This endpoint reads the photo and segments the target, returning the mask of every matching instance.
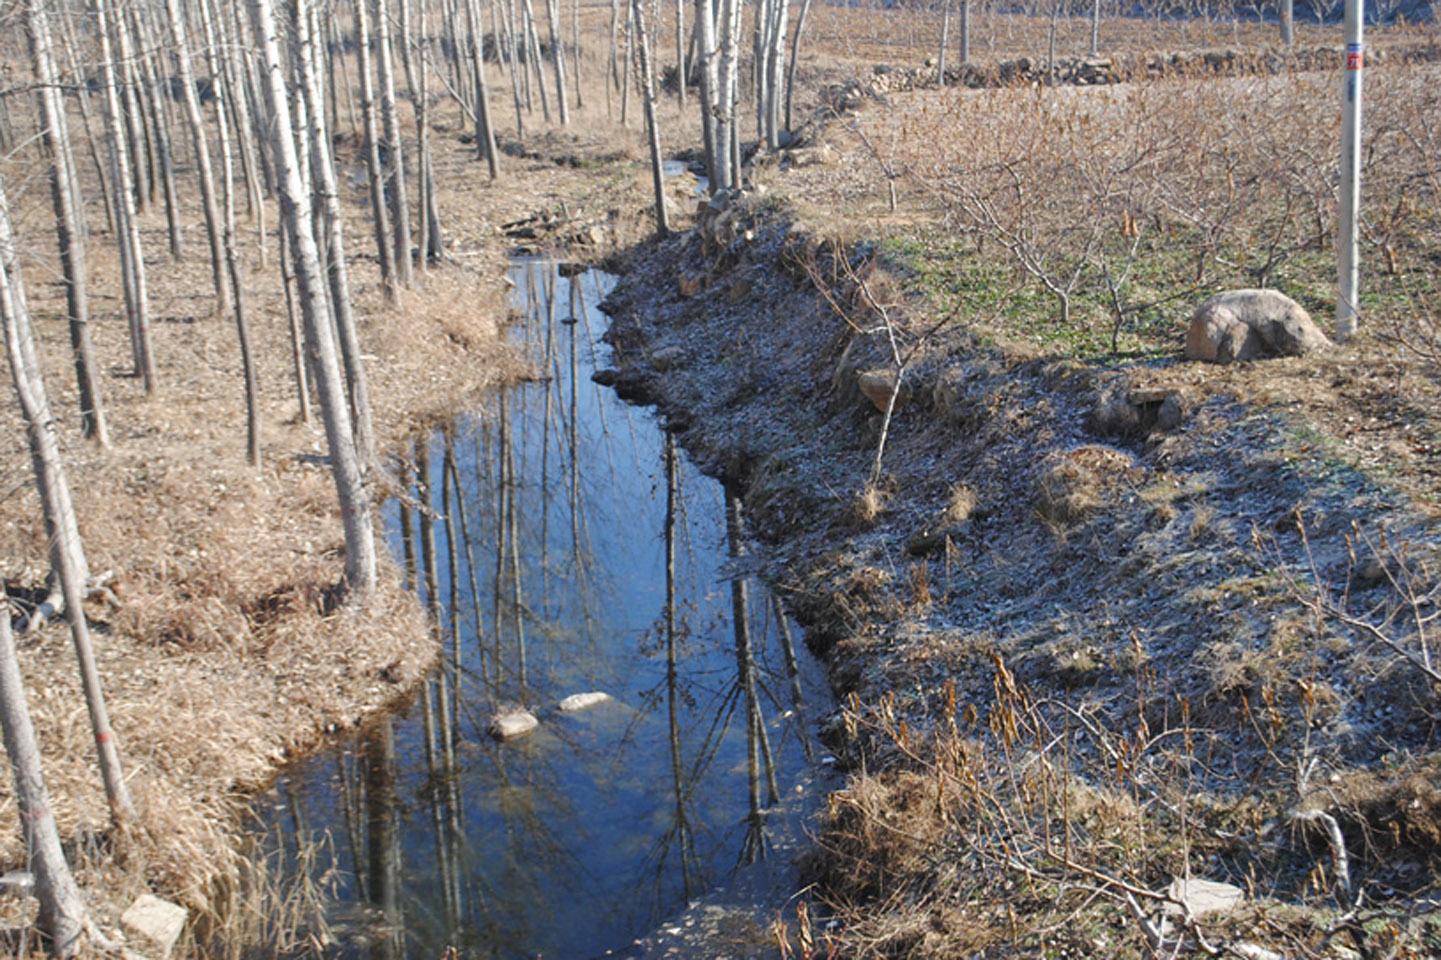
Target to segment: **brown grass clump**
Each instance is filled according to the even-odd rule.
[[[846,512],[846,519],[850,526],[860,529],[867,529],[875,525],[887,510],[892,492],[882,484],[867,482],[851,501]]]
[[[946,523],[956,525],[963,523],[970,519],[979,503],[977,496],[972,488],[964,483],[952,485],[943,518]]]
[[[1115,449],[1098,445],[1088,445],[1050,457],[1042,466],[1036,481],[1035,506],[1041,518],[1056,524],[1067,524],[1083,519],[1105,505],[1107,491],[1131,472],[1133,465],[1130,457]]]

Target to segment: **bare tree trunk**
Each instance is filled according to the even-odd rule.
[[[295,302],[293,276],[290,266],[292,259],[289,254],[289,241],[283,228],[278,231],[280,254],[279,264],[286,307],[290,339],[291,356],[296,382],[299,406],[298,415],[301,422],[310,423],[312,419],[310,395],[310,378],[304,350],[304,335],[301,328]]]
[[[152,199],[152,185],[149,175],[151,162],[143,118],[135,92],[138,85],[134,75],[134,58],[129,36],[119,7],[112,7],[114,14],[111,24],[114,32],[112,41],[117,47],[118,60],[112,61],[112,69],[120,72],[117,83],[124,125],[129,141],[135,205],[138,212],[143,212]]]
[[[397,296],[394,253],[391,243],[388,211],[385,199],[384,175],[380,157],[379,129],[371,57],[368,0],[355,0],[361,95],[361,104],[367,147],[366,157],[370,200],[382,282],[388,299],[393,301]]]
[[[472,47],[472,65],[476,92],[475,131],[478,158],[486,159],[490,179],[495,180],[499,174],[498,151],[490,116],[489,95],[483,59],[483,37],[480,31],[481,22],[476,0],[463,0],[466,8],[467,27]],[[519,129],[519,112],[517,115]]]
[[[1294,46],[1294,0],[1280,0],[1280,24],[1281,42],[1288,50]]]
[[[638,56],[644,95],[644,109],[650,152],[655,200],[657,229],[660,236],[665,238],[669,234],[668,214],[664,189],[663,166],[655,109],[655,86],[646,28],[644,0],[631,0],[636,22],[636,35],[638,39]]]
[[[570,115],[567,92],[567,82],[562,33],[559,18],[559,0],[546,0],[547,15],[551,46],[551,57],[555,79],[558,110],[561,125],[569,125]]]
[[[47,14],[40,0],[28,0],[27,9],[32,54],[38,87],[37,99],[40,107],[43,136],[51,160],[50,181],[59,252],[66,292],[70,339],[78,389],[83,434],[94,439],[101,448],[109,447],[109,436],[99,389],[99,382],[88,325],[88,284],[85,251],[85,233],[76,202],[78,190],[63,99],[58,88],[58,78]]]
[[[626,17],[623,34],[623,48],[621,60],[622,70],[620,122],[624,126],[628,126],[628,110],[634,55],[634,15],[633,6],[628,2],[626,8]]]
[[[619,71],[617,48],[618,44],[620,1],[616,0],[611,0],[611,19],[610,24],[608,62],[606,86],[607,96],[607,116],[613,116],[612,105],[612,94],[613,90],[617,92],[621,89],[621,79]]]
[[[211,0],[199,0],[203,17],[214,20],[215,38],[219,47],[226,52],[220,58],[220,70],[224,77],[236,133],[239,141],[242,172],[247,188],[247,211],[255,221],[257,247],[261,269],[266,269],[268,262],[269,241],[267,236],[266,211],[258,159],[265,151],[256,149],[254,140],[256,127],[252,120],[251,101],[244,82],[249,73],[240,61],[244,55],[237,44],[230,43],[231,26],[222,8],[211,9]]]
[[[516,117],[517,131],[517,140],[524,142],[523,102],[522,85],[524,81],[521,75],[521,61],[523,54],[523,39],[515,21],[517,17],[514,0],[495,0],[501,11],[502,18],[507,22],[508,41],[506,45],[511,62],[509,71]]]
[[[183,94],[182,100],[190,130],[197,169],[211,257],[212,276],[216,298],[215,305],[217,313],[223,315],[229,307],[221,230],[213,172],[194,77],[183,19],[178,0],[164,0]],[[212,76],[212,86],[217,106],[224,104],[218,76]]]
[[[948,44],[952,5],[951,0],[944,0],[943,19],[937,70],[937,82],[940,87],[946,86],[946,56]]]
[[[577,109],[583,108],[583,100],[582,93],[584,85],[581,73],[581,63],[582,57],[580,33],[580,0],[572,0],[572,46],[574,79],[573,86],[575,93],[575,105]],[[676,1],[681,4],[682,0]]]
[[[729,153],[722,145],[721,135],[717,122],[718,97],[720,92],[715,47],[715,10],[712,0],[695,0],[695,8],[700,80],[700,109],[707,164],[708,190],[712,194],[725,187],[728,181],[727,172]]]
[[[971,0],[960,0],[960,17],[961,21],[960,28],[959,63],[964,66],[970,62],[971,12]]]
[[[679,104],[682,113],[687,108],[687,93],[688,81],[686,41],[684,25],[684,0],[676,0],[675,7],[675,34]],[[577,77],[579,72],[577,67]]]
[[[153,394],[158,387],[150,339],[148,295],[145,280],[145,270],[132,183],[114,62],[111,52],[109,0],[95,0],[102,59],[102,83],[105,91],[107,140],[110,157],[110,170],[117,215],[117,237],[121,259],[122,275],[136,375],[142,377],[146,394]]]
[[[402,137],[396,103],[388,0],[375,0],[376,12],[379,77],[381,84],[381,109],[389,163],[392,230],[398,280],[404,286],[410,286],[413,279],[412,240]]]
[[[173,259],[181,259],[183,245],[175,183],[170,132],[161,105],[163,98],[156,76],[154,58],[159,48],[158,40],[147,29],[137,10],[131,9],[131,21],[137,41],[143,48],[138,58],[140,76],[144,89],[139,95],[148,109],[166,214],[170,253]]]
[[[551,114],[545,82],[539,45],[537,28],[532,0],[522,0],[525,30],[527,41],[527,78],[533,73],[544,118],[548,124],[551,120]]]
[[[374,592],[377,573],[371,506],[358,460],[333,335],[328,315],[310,209],[310,192],[302,182],[281,63],[277,28],[269,0],[251,0],[251,8],[267,78],[266,89],[270,114],[273,118],[271,144],[278,177],[284,229],[290,236],[307,345],[315,371],[329,451],[345,533],[346,551],[343,586],[354,599],[363,602]]]
[[[79,66],[74,36],[69,17],[61,17],[70,80],[76,89],[76,99],[80,108],[90,157],[96,173],[96,179],[100,186],[106,217],[106,221],[112,231],[117,230],[118,217],[111,194],[111,186],[107,177],[107,165],[101,161],[90,108],[91,88]],[[76,178],[75,209],[83,214],[83,198],[80,194],[78,185],[79,169],[72,162],[72,169]]]
[[[784,77],[785,38],[788,25],[788,0],[774,0],[774,18],[767,37],[765,128],[765,133],[768,147],[773,151],[780,149],[782,88]]]
[[[742,186],[741,153],[738,110],[739,102],[739,48],[742,19],[742,0],[724,0],[724,15],[721,68],[723,73],[722,114],[720,121],[728,127],[725,136],[725,142],[729,155],[728,165],[729,179],[723,186],[738,190]]]
[[[226,112],[227,85],[218,57],[218,48],[207,4],[202,0],[200,8],[207,66],[216,109],[218,139],[222,164],[223,240],[226,268],[233,297],[233,309],[241,360],[247,419],[246,456],[250,466],[259,466],[261,458],[258,381],[251,343],[249,323],[236,245],[234,208],[233,161],[230,139],[230,126]],[[195,138],[198,158],[209,153],[202,134]],[[189,85],[191,81],[188,67],[182,70],[182,79]],[[176,46],[183,57],[185,48],[183,42]],[[175,0],[167,0],[167,5],[173,5]],[[201,127],[192,121],[195,130]],[[197,104],[196,119],[200,116]]]
[[[296,33],[301,39],[300,63],[302,80],[301,87],[309,119],[308,140],[312,171],[318,172],[315,194],[320,200],[325,247],[323,257],[327,277],[331,312],[339,342],[356,445],[364,464],[372,461],[375,455],[373,426],[367,379],[363,365],[348,278],[343,229],[343,218],[330,146],[331,140],[320,110],[321,87],[318,76],[318,60],[314,42],[318,34],[318,4],[308,2],[299,10]]]
[[[16,241],[4,192],[0,187],[0,311],[12,379],[26,427],[33,468],[44,511],[53,574],[57,576],[76,654],[112,820],[119,826],[133,818],[134,811],[122,771],[119,751],[108,717],[82,605],[89,573],[59,449],[56,422],[51,413],[36,352],[18,263]]]
[[[27,858],[35,878],[35,894],[39,903],[38,928],[51,942],[50,951],[55,957],[66,958],[76,955],[86,919],[84,902],[66,861],[43,777],[39,749],[30,716],[10,622],[8,603],[0,586],[0,726],[13,777],[15,802],[25,844]]]
[[[1091,19],[1090,46],[1089,52],[1092,57],[1099,55],[1099,33],[1101,18],[1101,0],[1093,0],[1092,4]]]

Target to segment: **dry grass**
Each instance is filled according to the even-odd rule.
[[[33,153],[21,151],[0,164],[25,251],[23,267],[53,408],[60,419],[67,467],[91,568],[112,573],[120,607],[89,608],[105,690],[140,817],[127,835],[111,836],[79,685],[63,626],[48,628],[27,640],[20,653],[57,820],[75,846],[79,878],[101,914],[117,915],[138,892],[155,891],[192,908],[201,936],[282,944],[289,915],[304,912],[313,891],[286,890],[240,847],[248,800],[287,761],[315,748],[328,732],[351,727],[404,695],[428,668],[436,651],[423,612],[384,561],[380,591],[365,611],[330,611],[329,594],[339,577],[343,545],[319,422],[298,422],[284,304],[275,267],[276,211],[269,210],[268,269],[261,269],[253,222],[242,221],[243,260],[261,385],[263,464],[256,470],[245,465],[243,398],[232,325],[211,315],[199,207],[188,179],[182,181],[182,220],[190,224],[184,260],[166,258],[162,208],[142,214],[161,389],[148,399],[131,376],[115,254],[93,189],[90,204],[93,332],[114,446],[104,453],[80,438],[48,201]],[[571,132],[532,137],[533,161],[509,160],[508,180],[493,188],[479,175],[470,149],[442,131],[435,138],[437,173],[451,263],[422,273],[394,307],[381,299],[361,187],[346,189],[354,290],[380,445],[385,450],[423,426],[480,402],[484,389],[526,373],[503,342],[505,242],[496,226],[565,199],[573,215],[611,220],[618,241],[634,232],[643,203],[631,165],[613,146],[636,140],[635,131],[617,136],[601,108],[586,112]],[[0,396],[0,463],[0,574],[14,597],[37,596],[46,572],[44,536],[14,396],[7,387]],[[16,867],[25,858],[7,784],[0,785],[0,863]],[[553,162],[557,154],[589,158],[587,170]],[[342,141],[339,162],[355,163],[354,141]]]

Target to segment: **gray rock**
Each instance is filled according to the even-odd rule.
[[[1215,295],[1200,305],[1195,312],[1188,330],[1185,353],[1188,358],[1220,363],[1254,360],[1266,356],[1298,356],[1331,346],[1331,342],[1298,303],[1278,291],[1258,289],[1232,290]]]
[[[524,710],[516,710],[492,716],[487,727],[489,734],[496,739],[506,740],[532,732],[538,727],[538,720],[533,714]]]
[[[1167,395],[1161,404],[1157,416],[1156,427],[1161,430],[1172,431],[1181,426],[1189,415],[1192,404],[1189,397],[1183,392],[1177,391]]]
[[[168,956],[183,929],[188,912],[185,908],[149,894],[141,894],[121,916],[121,926],[129,932],[151,941],[163,956]]]

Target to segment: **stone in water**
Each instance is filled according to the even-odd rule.
[[[530,732],[538,727],[538,719],[528,711],[518,710],[493,716],[488,724],[488,733],[497,739],[504,740],[519,736]]]
[[[611,699],[609,694],[603,692],[595,691],[572,694],[561,700],[558,705],[559,709],[564,712],[573,712],[588,709]]]

